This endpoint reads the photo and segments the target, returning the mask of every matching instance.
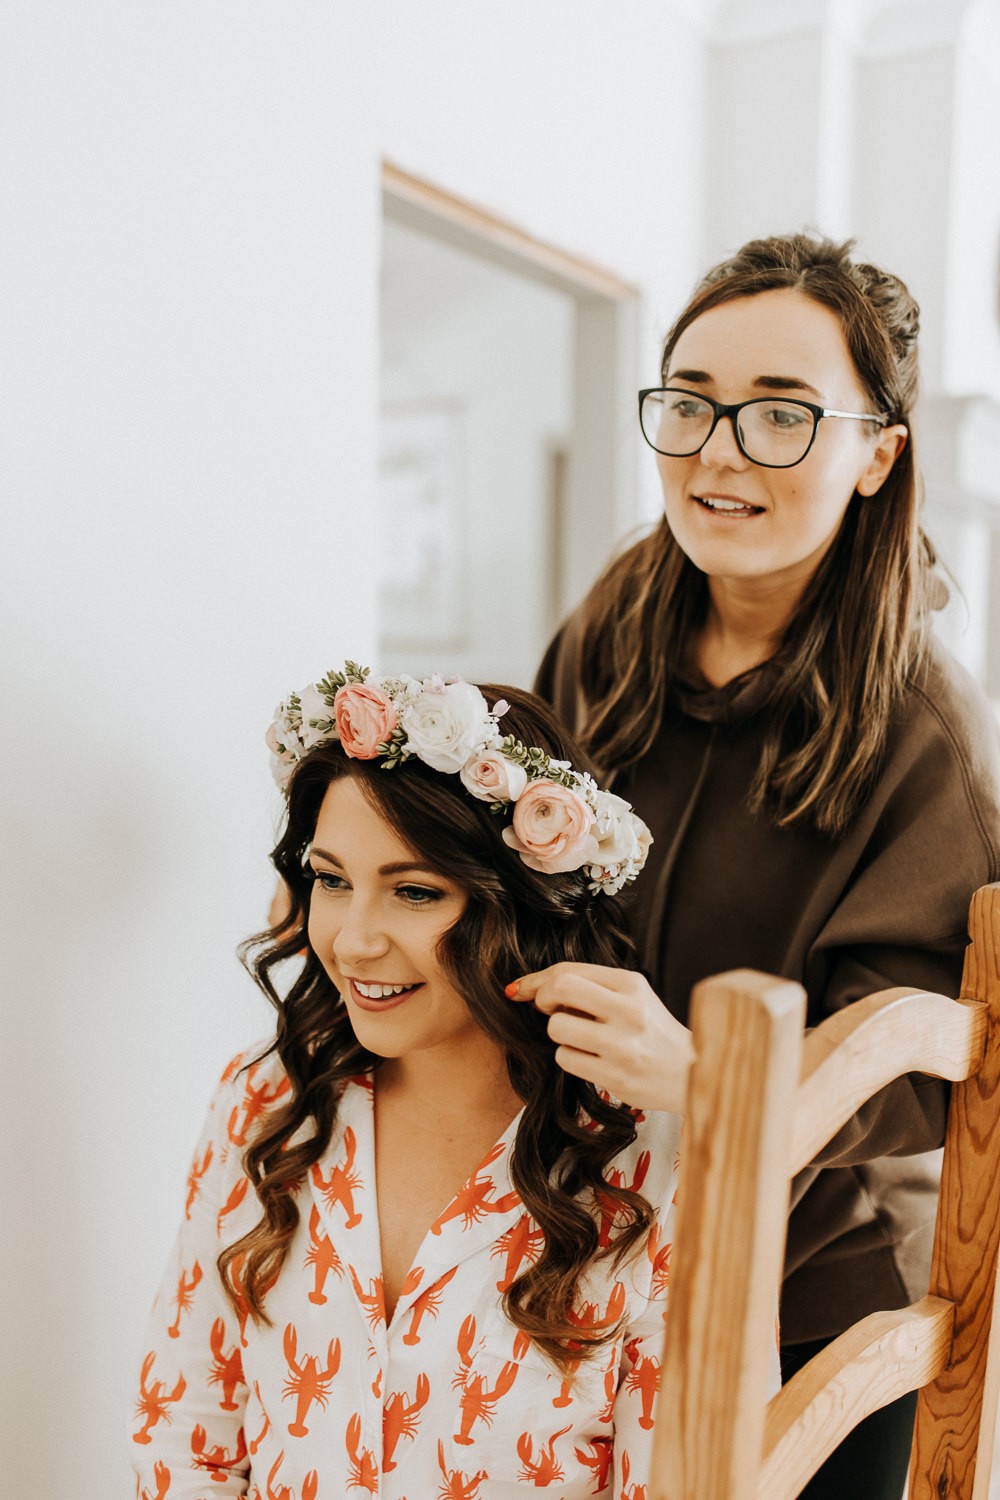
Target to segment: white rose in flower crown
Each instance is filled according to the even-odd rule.
[[[527,785],[528,779],[525,769],[514,763],[495,750],[486,750],[470,758],[460,772],[460,778],[466,789],[476,798],[490,802],[517,801]]]
[[[594,831],[598,841],[597,863],[605,867],[629,860],[634,862],[637,871],[643,867],[652,839],[649,829],[625,800],[608,791],[598,791],[593,795],[596,806],[596,824]]]
[[[434,769],[446,773],[460,772],[470,758],[487,743],[493,732],[485,700],[477,687],[463,681],[445,684],[438,679],[432,686],[425,685],[419,694],[402,711],[401,720],[407,739],[408,750]]]
[[[331,736],[330,728],[320,730],[313,728],[310,721],[317,720],[328,722],[332,720],[332,710],[314,684],[311,684],[300,693],[301,715],[301,726],[300,733],[303,744],[308,748]]]

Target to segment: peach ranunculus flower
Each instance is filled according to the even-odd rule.
[[[515,803],[512,826],[503,829],[503,840],[521,855],[522,860],[531,868],[547,874],[572,871],[596,860],[599,845],[592,832],[596,817],[582,794],[556,782],[541,779],[531,783]]]
[[[335,696],[333,717],[338,735],[345,753],[352,758],[369,760],[377,757],[379,744],[386,743],[398,723],[397,710],[389,697],[378,688],[362,683],[349,683],[339,688]]]
[[[478,755],[471,757],[460,771],[460,778],[467,791],[477,799],[492,802],[516,801],[523,793],[529,781],[524,768],[508,759],[496,750],[484,750]]]

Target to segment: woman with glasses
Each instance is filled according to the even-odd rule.
[[[545,655],[538,686],[572,724],[618,794],[642,807],[654,835],[648,880],[634,906],[644,967],[667,1010],[684,1023],[692,985],[708,974],[744,966],[780,974],[805,985],[811,1026],[871,991],[900,984],[958,994],[971,891],[1000,877],[1000,782],[995,721],[981,693],[930,634],[929,615],[944,593],[921,522],[911,417],[917,386],[918,308],[901,281],[818,236],[794,235],[753,241],[705,276],[667,337],[658,387],[640,392],[640,423],[663,483],[664,516],[653,532],[613,561]],[[890,1086],[859,1112],[793,1184],[781,1321],[785,1377],[866,1311],[910,1302],[926,1290],[947,1091],[941,1082],[911,1075]],[[905,1397],[869,1419],[830,1459],[804,1494],[899,1499],[905,1477],[915,1397]]]

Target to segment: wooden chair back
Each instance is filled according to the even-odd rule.
[[[919,1390],[909,1487],[909,1500],[987,1500],[1000,1371],[993,1319],[1000,1226],[1000,884],[974,894],[960,999],[899,988],[867,996],[804,1035],[805,998],[800,986],[746,970],[725,974],[696,986],[691,1013],[695,1047],[684,1130],[683,1175],[649,1500],[793,1500],[826,1457],[863,1418],[908,1391]],[[953,1080],[929,1294],[908,1308],[871,1314],[831,1343],[768,1402],[766,1390],[776,1296],[782,1268],[791,1179],[868,1098],[893,1079],[912,1071]]]

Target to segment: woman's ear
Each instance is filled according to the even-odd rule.
[[[857,482],[856,491],[863,496],[873,496],[881,488],[899,455],[905,446],[909,435],[907,427],[903,424],[895,424],[881,430],[871,461]]]

